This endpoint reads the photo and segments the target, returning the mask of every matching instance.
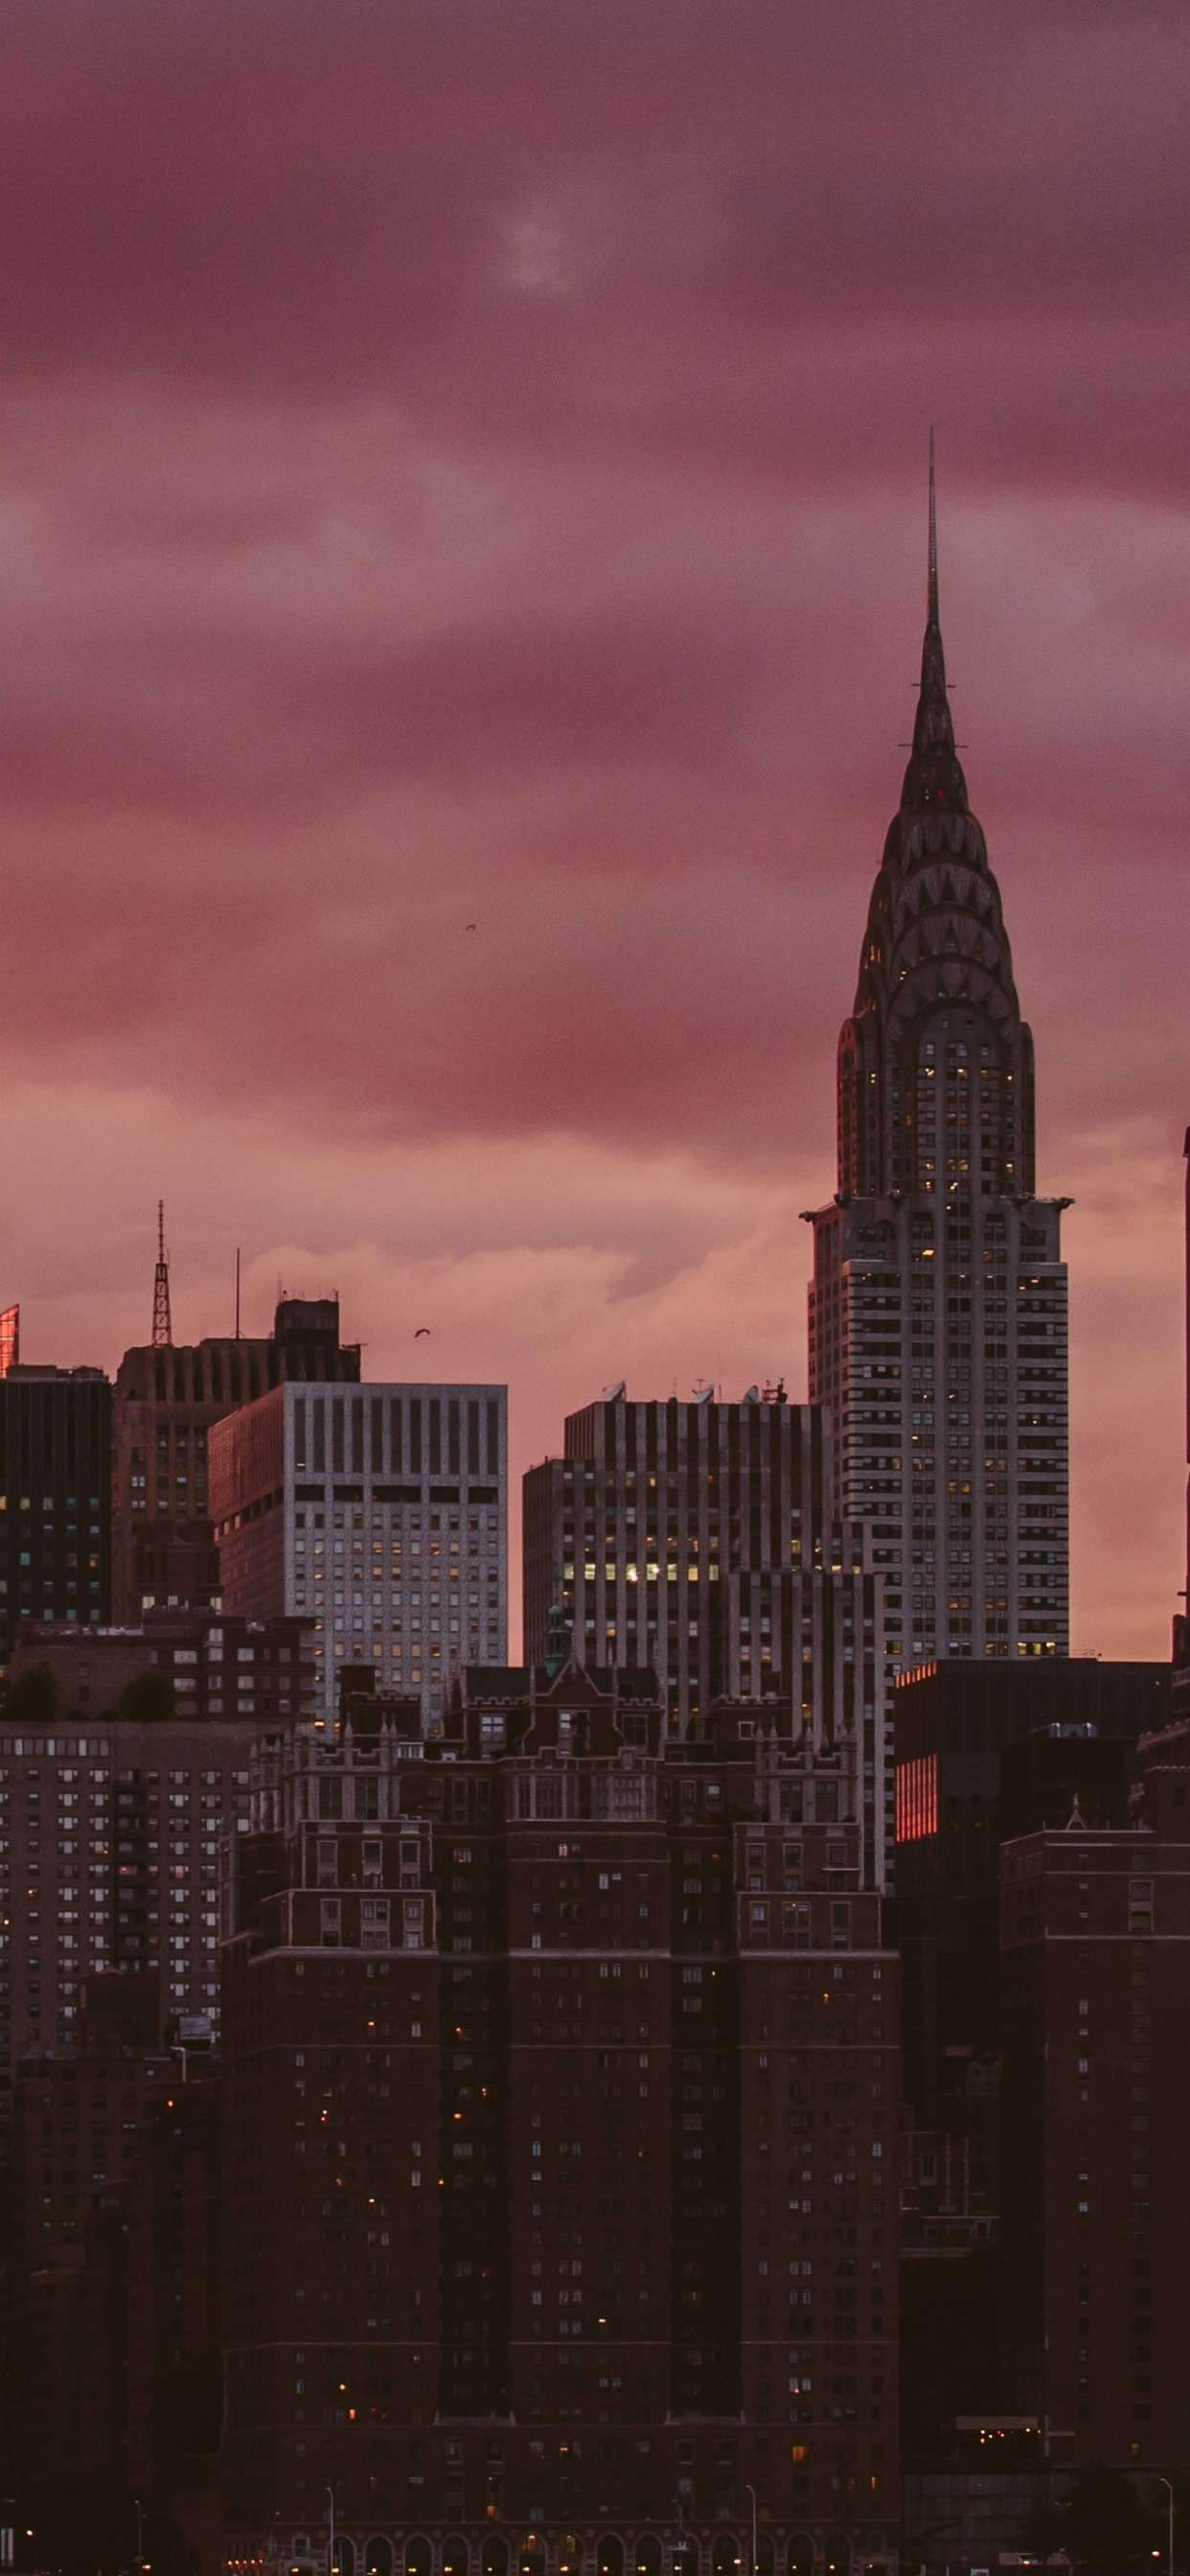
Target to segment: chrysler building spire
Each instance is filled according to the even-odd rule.
[[[933,431],[931,428],[929,456],[928,542],[927,565],[927,628],[939,628],[939,614],[935,452]]]
[[[1067,1651],[1066,1286],[1059,1246],[1061,1203],[1035,1197],[1032,1037],[1020,1014],[999,890],[955,747],[940,626],[936,491],[931,441],[926,623],[911,755],[871,896],[852,1013],[841,1031],[838,1061],[838,1197],[815,1216],[815,1280],[811,1295],[810,1394],[832,1407],[841,1513],[872,1524],[875,1563],[889,1575],[886,1632],[906,1666],[930,1657]]]
[[[923,641],[921,675],[911,757],[902,785],[901,811],[918,811],[934,806],[962,812],[967,811],[967,787],[956,753],[940,624],[934,443],[931,434],[929,478],[926,625]]]

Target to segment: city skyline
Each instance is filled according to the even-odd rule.
[[[1181,2163],[1190,2034],[1190,913],[1189,14],[1174,2],[602,1],[13,0],[5,14],[0,325],[0,1532],[0,2576],[969,2576],[1062,2563],[1073,2576],[1190,2576],[1189,2233]]]
[[[1185,1121],[1184,632],[1190,618],[1176,206],[1181,54],[1164,13],[1095,12],[1094,37],[1046,12],[1022,32],[933,28],[920,4],[852,48],[757,6],[738,13],[728,80],[683,13],[541,45],[531,9],[470,40],[401,63],[367,8],[338,21],[318,62],[196,9],[146,35],[142,121],[99,41],[72,46],[55,116],[42,113],[57,8],[21,24],[12,59],[12,264],[27,286],[6,321],[5,758],[0,828],[12,994],[2,1044],[10,1119],[3,1263],[33,1356],[114,1363],[146,1330],[156,1198],[169,1210],[177,1337],[229,1329],[235,1241],[245,1246],[245,1319],[261,1330],[278,1282],[339,1285],[377,1377],[408,1376],[416,1326],[431,1326],[429,1374],[513,1387],[514,1470],[543,1450],[567,1411],[623,1376],[642,1399],[780,1374],[803,1395],[804,1207],[833,1186],[833,1050],[899,739],[912,729],[924,450],[935,421],[947,528],[947,637],[956,696],[1044,1072],[1038,1186],[1071,1192],[1073,1643],[1156,1653],[1180,1576],[1179,1146]],[[263,73],[275,110],[267,164],[239,102]],[[667,47],[669,112],[638,122],[656,42]],[[945,142],[907,170],[903,138],[921,116]],[[165,169],[150,138],[178,122],[192,139]],[[102,169],[79,134],[110,137]]]

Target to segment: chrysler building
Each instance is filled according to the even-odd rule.
[[[833,1410],[840,1514],[871,1524],[874,1562],[885,1573],[888,1644],[903,1669],[936,1658],[1068,1653],[1067,1284],[1059,1249],[1062,1202],[1035,1196],[1033,1047],[1018,1005],[999,892],[956,752],[939,622],[934,472],[931,452],[926,633],[911,755],[870,902],[853,1013],[842,1028],[838,1059],[838,1190],[833,1204],[814,1213],[815,1264],[809,1304],[810,1394]]]

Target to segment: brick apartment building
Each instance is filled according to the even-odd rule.
[[[724,2576],[744,2560],[754,2487],[764,2568],[804,2576],[892,2558],[897,2524],[897,1959],[881,1945],[880,1899],[860,1886],[855,1743],[814,1749],[780,1703],[719,1706],[701,1744],[664,1736],[657,1701],[619,1701],[614,1677],[569,1666],[485,1705],[481,1686],[424,1740],[416,1703],[357,1696],[340,1737],[267,1740],[253,1763],[252,1832],[239,1839],[238,1928],[224,1952],[225,2534],[233,2562],[275,2548],[308,2565],[327,2548],[327,2487],[333,2487],[340,2569],[501,2576],[515,2564],[661,2572],[663,2551]]]
[[[1184,2312],[1190,2233],[1183,2155],[1190,2118],[1190,1727],[1182,1723],[1141,1740],[1134,1825],[1128,1830],[1093,1830],[1076,1815],[1063,1831],[1031,1834],[1005,1844],[1002,1856],[1003,2209],[1006,2337],[1010,2406],[1046,2421],[1054,2460],[1172,2470],[1190,2459],[1190,2374]]]
[[[162,1613],[138,1633],[39,1626],[21,1634],[0,1723],[0,2162],[4,2154],[15,2066],[26,2048],[63,2046],[75,2035],[85,1979],[112,1967],[155,1976],[162,2021],[179,2014],[204,2014],[218,2021],[220,1844],[247,1815],[250,1748],[263,1724],[286,1727],[313,1713],[309,1622],[280,1620],[260,1626],[211,1614]]]

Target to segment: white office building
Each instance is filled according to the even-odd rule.
[[[426,1715],[439,1704],[450,1675],[464,1665],[507,1662],[507,1389],[496,1385],[367,1384],[326,1387],[291,1382],[281,1385],[211,1428],[210,1487],[225,1609],[256,1618],[282,1612],[314,1619],[318,1715],[325,1725],[336,1713],[338,1667],[370,1663],[381,1687],[419,1692]]]

